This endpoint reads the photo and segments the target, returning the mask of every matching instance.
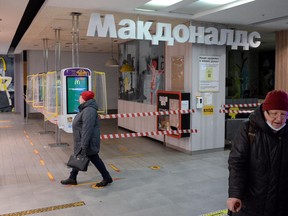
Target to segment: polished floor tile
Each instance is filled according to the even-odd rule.
[[[59,132],[53,124],[46,123],[46,133],[43,134],[43,119],[31,119],[27,121],[17,114],[10,114],[0,113],[0,168],[1,172],[0,181],[0,216],[10,213],[30,211],[35,209],[33,213],[40,215],[64,215],[71,216],[75,215],[124,216],[197,216],[207,213],[221,210],[226,208],[228,170],[227,166],[228,150],[213,152],[203,152],[190,155],[164,147],[162,143],[149,138],[140,137],[136,138],[103,140],[100,155],[114,179],[112,184],[104,188],[97,188],[93,187],[96,182],[100,181],[101,177],[95,167],[90,165],[88,171],[79,173],[77,186],[62,186],[59,181],[68,177],[70,171],[65,164],[70,156],[73,146],[72,135],[64,132],[60,132],[60,140],[54,132]],[[126,133],[127,131],[117,127],[117,120],[101,120],[101,134],[116,133]],[[85,205],[77,206],[77,202],[84,202]]]

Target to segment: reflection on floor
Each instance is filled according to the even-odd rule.
[[[78,186],[62,186],[59,181],[68,177],[70,171],[65,164],[70,156],[73,146],[72,135],[61,131],[60,141],[54,133],[48,133],[57,131],[56,126],[46,122],[45,128],[47,133],[43,134],[43,119],[30,119],[26,122],[20,115],[13,113],[0,113],[0,168],[1,172],[0,183],[1,198],[0,216],[10,213],[22,212],[22,215],[29,214],[72,216],[76,215],[125,216],[197,216],[212,212],[221,210],[226,208],[227,189],[227,179],[228,173],[227,166],[228,150],[222,151],[188,155],[165,147],[161,143],[148,138],[140,137],[136,138],[103,140],[100,155],[104,161],[114,180],[113,184],[104,188],[97,188],[93,185],[102,178],[94,167],[90,166],[87,172],[81,172],[78,177]],[[116,133],[125,133],[126,131],[117,127],[117,120],[101,120],[101,134]],[[68,143],[66,147],[59,145],[61,143]],[[51,147],[51,144],[56,144],[56,147]]]

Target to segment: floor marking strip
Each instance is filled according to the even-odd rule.
[[[128,151],[128,148],[126,147],[121,147],[123,146],[119,147],[119,150],[122,152]]]
[[[0,128],[11,128],[13,126],[0,126]]]
[[[156,165],[148,167],[153,170],[160,170],[161,167]]]
[[[29,210],[18,212],[3,214],[0,215],[1,216],[14,216],[25,215],[41,213],[46,212],[58,210],[69,208],[83,206],[86,204],[82,201],[78,202],[71,203],[60,205],[47,207],[35,209]]]
[[[49,179],[53,181],[54,181],[54,177],[49,171],[47,174]]]
[[[227,216],[228,209],[227,211],[227,209],[222,209],[224,210],[221,210],[209,213],[201,215],[202,216]]]
[[[53,181],[55,180],[53,174],[52,174],[47,166],[45,166],[45,162],[42,158],[40,152],[35,148],[34,147],[33,152],[34,154],[38,155],[39,159],[39,163],[44,167],[45,167],[47,171],[47,175],[50,180]],[[35,146],[34,145],[32,141],[26,131],[24,130],[23,132],[28,141],[31,146]]]
[[[108,165],[115,171],[118,172],[120,172],[120,168],[119,170],[115,165],[111,164]]]
[[[43,166],[45,166],[45,161],[42,159],[40,159],[40,164]]]
[[[135,154],[131,155],[119,156],[122,158],[131,158],[142,157],[145,155],[143,154]]]

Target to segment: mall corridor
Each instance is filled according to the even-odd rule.
[[[60,180],[67,178],[71,170],[65,165],[73,149],[72,134],[61,133],[60,139],[54,134],[56,126],[46,122],[45,128],[43,118],[32,118],[26,119],[15,113],[0,113],[0,168],[1,172],[0,183],[1,198],[0,215],[25,215],[29,214],[61,216],[87,216],[91,215],[104,216],[193,216],[205,215],[209,213],[224,210],[226,206],[228,173],[227,166],[227,161],[229,150],[223,150],[211,152],[207,151],[190,155],[179,152],[166,147],[161,143],[145,137],[138,138],[102,140],[100,155],[105,163],[114,180],[112,184],[104,188],[96,188],[92,186],[102,178],[94,166],[89,166],[88,172],[81,172],[78,177],[78,186],[64,186],[60,184]],[[117,127],[117,120],[101,120],[101,134],[116,133],[127,133],[127,131]]]

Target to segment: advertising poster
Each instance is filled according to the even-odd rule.
[[[173,82],[171,83],[172,87],[173,90],[182,91],[184,90],[184,57],[182,56],[175,56],[171,57],[171,68],[172,78]]]

